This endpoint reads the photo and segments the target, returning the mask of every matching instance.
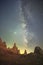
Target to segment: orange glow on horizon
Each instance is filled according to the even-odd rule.
[[[33,50],[29,48],[30,49],[25,48],[21,48],[21,47],[17,45],[18,49],[20,50],[20,54],[24,54],[25,49],[27,52],[27,54],[33,52]],[[12,45],[7,45],[7,48],[12,48],[14,46]]]
[[[27,54],[31,52],[31,50],[29,50],[24,49],[20,49],[20,54],[24,54],[24,51],[26,50],[27,52]]]

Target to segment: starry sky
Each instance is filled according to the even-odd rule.
[[[8,47],[12,47],[15,41],[15,43],[16,43],[18,47],[21,51],[22,53],[26,48],[27,52],[29,52],[33,51],[35,46],[41,46],[39,47],[43,48],[43,0],[0,0],[0,36],[4,42],[5,40]]]

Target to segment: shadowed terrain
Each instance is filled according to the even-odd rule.
[[[26,54],[14,53],[15,52],[13,48],[13,52],[12,49],[7,48],[6,43],[4,41],[3,44],[1,38],[0,41],[0,65],[43,65],[43,51],[40,47],[36,46],[38,47],[35,47],[34,53],[30,52],[32,53]]]

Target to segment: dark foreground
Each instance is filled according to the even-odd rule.
[[[17,54],[13,55],[7,55],[3,56],[5,55],[0,55],[0,65],[43,65],[43,55],[39,55],[32,53],[31,53],[27,55],[15,55]]]
[[[19,52],[18,48],[16,47],[16,44],[14,44],[13,48],[7,48],[6,43],[1,40],[0,38],[0,65],[43,65],[43,50],[40,47],[37,46],[37,47],[36,46],[33,53],[28,54],[25,52],[26,53],[21,55]],[[16,48],[16,51],[15,51]],[[16,53],[15,53],[16,52]]]
[[[7,48],[5,44],[4,42],[4,45],[1,41],[0,43],[0,65],[43,65],[43,50],[39,47],[35,47],[35,49],[33,53],[27,54],[22,54],[21,56],[21,54],[17,52],[17,54],[13,53],[15,52],[15,50],[11,51],[13,50]],[[14,50],[16,47],[17,46],[14,46]]]

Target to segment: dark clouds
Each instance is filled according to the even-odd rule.
[[[31,40],[29,40],[29,38],[28,39],[28,40],[30,44],[28,45],[38,45],[42,47],[43,47],[43,0],[22,0],[22,9],[24,16],[24,17],[26,21],[27,26],[28,36],[29,37],[30,33],[29,35],[30,32],[32,36],[33,35]]]

